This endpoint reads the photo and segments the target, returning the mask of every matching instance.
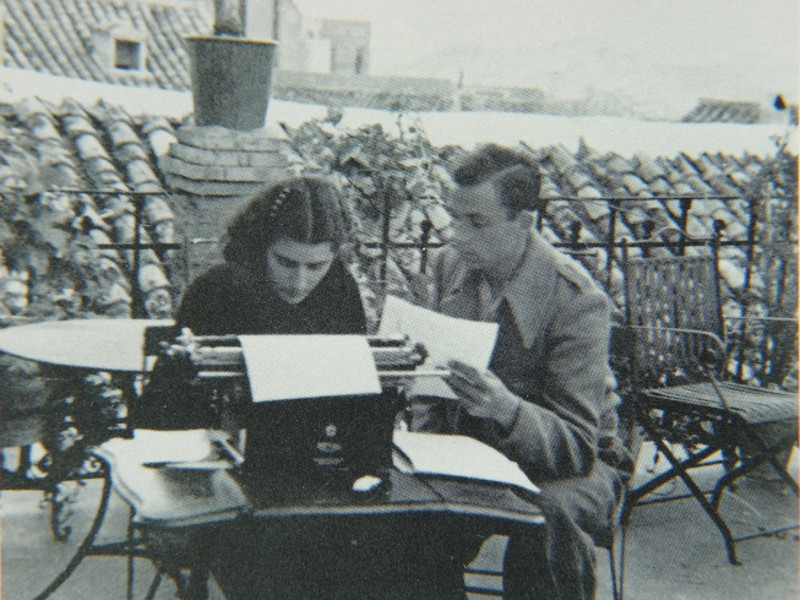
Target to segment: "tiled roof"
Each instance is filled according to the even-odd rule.
[[[739,102],[720,100],[701,100],[696,107],[680,120],[687,122],[723,122],[749,124],[754,124],[762,121],[762,109],[758,102]]]
[[[137,0],[119,0],[112,2],[105,0],[5,0],[5,66],[27,69],[63,76],[111,83],[181,90],[190,89],[190,62],[182,39],[190,35],[207,34],[212,30],[211,19],[194,3],[178,3],[160,4]],[[117,69],[113,66],[113,39],[115,28],[124,33],[124,40],[131,36],[142,41],[144,49],[144,65],[141,71]]]
[[[674,156],[621,155],[613,152],[599,153],[583,143],[575,153],[560,145],[531,149],[543,172],[542,195],[550,199],[544,214],[544,234],[554,242],[567,241],[577,232],[581,242],[601,242],[608,234],[610,205],[592,198],[630,196],[648,198],[641,202],[622,202],[615,233],[616,239],[638,240],[646,230],[667,232],[680,226],[681,199],[651,199],[653,195],[704,198],[694,201],[685,230],[692,237],[709,238],[715,219],[725,222],[724,235],[730,239],[744,239],[751,210],[746,199],[765,162],[765,157],[746,152],[741,154],[705,153],[694,155],[681,152]],[[148,236],[159,241],[173,241],[176,225],[169,199],[179,196],[169,189],[159,164],[177,138],[176,130],[180,124],[161,117],[131,117],[121,108],[101,103],[90,106],[67,100],[56,106],[32,99],[0,107],[3,125],[24,128],[34,140],[44,166],[58,172],[61,187],[120,190],[113,196],[80,196],[80,206],[98,220],[97,237],[112,234],[115,241],[130,241],[131,200],[126,191],[155,192],[145,202],[144,219]],[[724,247],[721,273],[735,297],[742,292],[747,256],[743,248]],[[158,256],[151,252],[144,259],[152,278],[145,282],[145,291],[171,289]],[[606,282],[606,250],[597,247],[586,264],[602,282]],[[797,176],[796,171],[773,176],[776,194],[792,195],[791,183]],[[612,294],[618,295],[622,276],[617,266],[610,277]],[[196,236],[190,221],[177,223],[178,235]],[[767,284],[758,276],[753,276],[750,289],[763,290]],[[114,256],[124,270],[130,271],[129,256]],[[418,223],[421,215],[407,214],[407,218]],[[226,223],[217,223],[219,236]]]
[[[130,192],[148,193],[143,197],[141,242],[174,242],[174,215],[168,201],[156,163],[175,138],[174,124],[161,117],[132,119],[121,108],[100,104],[88,107],[68,99],[57,107],[32,98],[13,105],[0,106],[0,126],[24,131],[40,161],[40,168],[48,174],[47,180],[61,191],[46,192],[43,201],[57,202],[72,214],[71,224],[78,224],[99,244],[134,242],[134,199]],[[147,316],[162,317],[171,315],[173,290],[163,261],[165,254],[147,250],[141,254],[139,283]],[[126,275],[108,294],[104,311],[113,315],[130,315],[132,311],[132,289],[129,281],[134,268],[131,251],[103,250],[104,268]],[[80,190],[101,190],[112,193],[86,193]]]
[[[696,157],[681,153],[674,157],[650,157],[642,155],[622,157],[614,153],[600,154],[585,148],[579,160],[561,147],[537,149],[535,154],[545,176],[542,184],[543,196],[553,198],[546,208],[545,230],[553,241],[567,241],[579,221],[580,241],[588,243],[606,240],[609,228],[609,208],[606,203],[572,202],[560,198],[628,197],[673,196],[694,197],[685,230],[688,235],[700,239],[708,239],[713,235],[714,220],[720,220],[725,224],[724,235],[729,239],[744,239],[750,209],[743,198],[722,200],[716,198],[730,196],[747,196],[752,180],[763,163],[763,157],[747,154],[739,157],[703,154]],[[615,232],[616,239],[633,241],[645,237],[643,228],[647,226],[654,231],[676,230],[680,227],[681,199],[649,200],[639,202],[622,202]],[[725,250],[723,275],[731,289],[741,289],[747,257],[743,249],[731,247]],[[606,251],[598,248],[589,266],[600,279],[605,277]],[[621,273],[616,270],[612,275],[612,293],[618,296]],[[655,255],[667,249],[652,249],[651,253]],[[700,251],[690,247],[688,253]]]

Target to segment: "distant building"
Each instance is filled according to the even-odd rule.
[[[35,71],[54,75],[106,83],[178,90],[185,90],[190,88],[190,61],[182,38],[192,35],[204,35],[211,32],[212,20],[203,2],[178,1],[157,3],[139,0],[3,0],[2,18],[2,66]]]
[[[744,124],[750,124],[784,122],[797,125],[797,105],[788,105],[783,101],[782,96],[768,102],[748,102],[711,99],[701,99],[695,107],[680,120],[684,122],[708,123],[717,122]],[[782,102],[776,101],[780,97]]]
[[[215,18],[220,19],[220,0],[173,0],[169,2],[150,0],[4,0],[0,5],[0,66],[16,68],[106,83],[184,90],[190,89],[190,63],[184,40],[188,36],[213,34]],[[241,4],[237,1],[223,4],[237,6],[242,10],[236,17],[241,23],[245,37],[280,40],[275,64],[278,70],[351,75],[369,73],[369,23],[309,18],[301,15],[291,0],[244,0]]]
[[[366,75],[369,71],[369,54],[370,32],[369,23],[350,21],[322,20],[321,27],[322,38],[330,40],[331,46],[330,64],[332,73],[337,73],[359,75]]]
[[[327,74],[366,75],[369,71],[370,26],[368,22],[338,20],[315,18],[302,15],[291,0],[255,0],[272,5],[265,10],[273,9],[277,4],[278,25],[277,30],[278,36],[277,67],[281,70]]]

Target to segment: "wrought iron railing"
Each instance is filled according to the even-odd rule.
[[[749,292],[756,266],[756,253],[760,243],[758,213],[755,202],[740,196],[720,196],[706,197],[672,195],[638,197],[628,196],[544,198],[544,207],[535,214],[536,227],[541,231],[548,227],[561,239],[553,244],[582,258],[592,256],[596,265],[598,252],[604,253],[604,268],[594,271],[595,277],[610,291],[615,269],[621,268],[624,254],[634,249],[645,256],[657,250],[683,256],[690,248],[707,248],[711,253],[727,247],[742,248],[744,255],[742,289],[734,290],[737,298],[744,303],[757,296]],[[140,284],[143,252],[154,252],[162,260],[171,251],[181,251],[183,259],[182,269],[171,269],[162,263],[175,296],[179,296],[183,288],[195,274],[192,256],[198,246],[218,244],[218,239],[185,237],[181,242],[170,236],[153,236],[153,217],[146,214],[157,196],[169,206],[169,195],[162,191],[103,190],[71,188],[56,190],[58,194],[85,195],[95,199],[100,209],[110,197],[118,196],[131,205],[126,209],[132,216],[132,229],[126,239],[97,244],[99,249],[130,251],[127,269],[130,279],[132,317],[146,317],[145,293]],[[374,260],[380,261],[378,286],[386,286],[386,263],[394,251],[415,251],[419,253],[419,266],[424,271],[430,250],[442,245],[430,221],[422,221],[417,239],[410,241],[396,241],[389,238],[389,227],[382,227],[379,238],[360,242],[360,246],[379,250]],[[736,223],[726,222],[699,208],[708,201],[719,203],[733,216],[735,211],[727,203],[738,203]],[[782,302],[782,306],[796,306],[796,286],[786,284],[797,269],[778,269],[786,281],[776,284],[784,295],[794,295],[790,302]],[[592,222],[577,216],[585,203],[606,205],[601,217]],[[625,221],[630,208],[647,204],[650,216],[633,224]],[[557,202],[559,211],[568,206],[573,212],[570,223],[559,225],[551,206]],[[708,235],[701,237],[689,234],[696,213],[702,217],[702,224]],[[794,314],[765,314],[761,317],[776,318],[794,318]],[[733,328],[734,337],[742,341],[748,333],[737,333]],[[749,315],[748,306],[744,305],[740,314]],[[796,244],[796,240],[783,240],[784,244]],[[732,225],[736,232],[728,234]],[[116,207],[118,219],[120,205]]]

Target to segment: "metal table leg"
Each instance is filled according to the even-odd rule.
[[[45,600],[69,578],[74,571],[91,550],[97,535],[102,524],[106,513],[109,501],[111,488],[110,475],[106,468],[104,471],[104,482],[100,501],[97,512],[91,525],[89,531],[72,558],[65,568],[52,581],[41,593],[36,596],[33,600]]]

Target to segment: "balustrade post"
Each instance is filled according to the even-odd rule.
[[[421,222],[421,252],[420,273],[424,274],[426,271],[428,252],[428,245],[430,241],[430,236],[432,229],[432,222],[427,219]]]
[[[680,201],[680,209],[679,226],[681,231],[678,252],[680,256],[684,256],[686,248],[686,239],[688,232],[688,219],[693,200],[690,198],[682,198]]]
[[[606,249],[607,253],[606,262],[606,290],[610,290],[612,276],[613,264],[615,256],[615,245],[617,216],[619,212],[620,202],[618,199],[611,199],[609,202],[610,213],[609,211],[609,222],[607,236],[607,245]]]

